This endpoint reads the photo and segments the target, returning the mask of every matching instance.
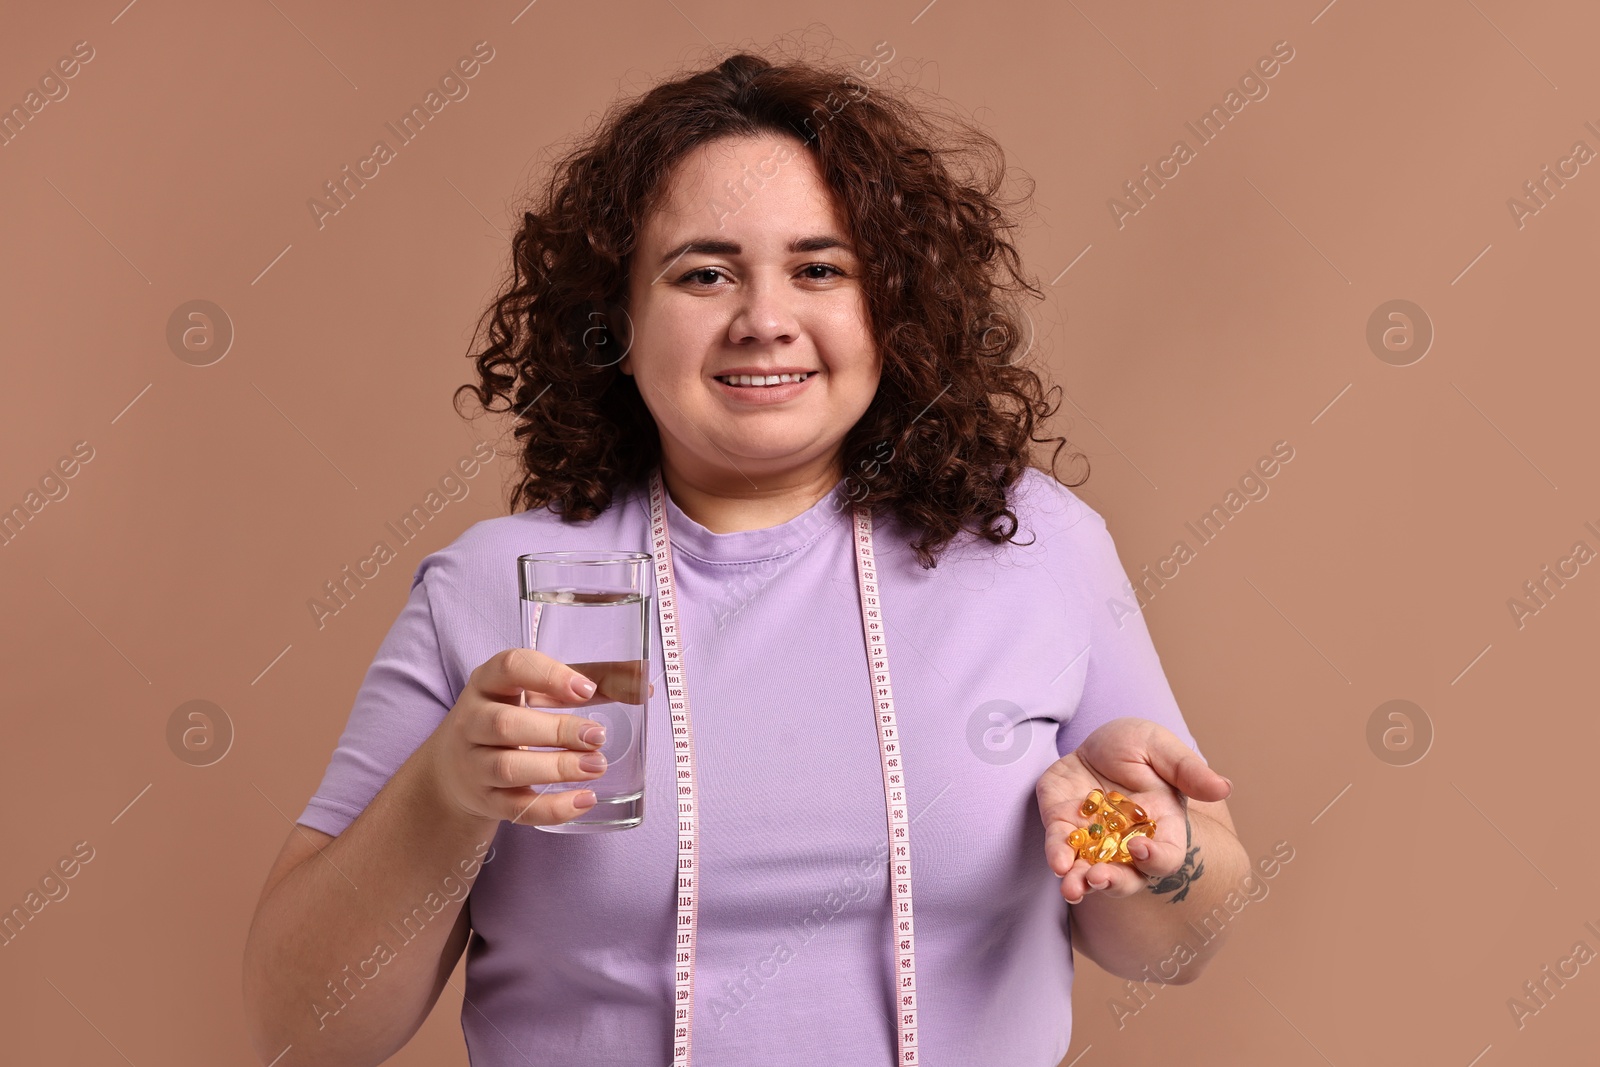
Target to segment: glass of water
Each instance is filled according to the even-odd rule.
[[[541,551],[518,556],[523,644],[565,664],[597,683],[596,693],[584,704],[539,709],[553,713],[580,714],[605,726],[607,739],[601,749],[609,765],[597,780],[532,786],[539,793],[592,789],[598,799],[595,806],[564,823],[536,827],[556,834],[600,832],[639,827],[643,819],[646,725],[649,688],[649,628],[653,556],[645,552],[616,550]],[[558,749],[528,746],[532,751],[562,751]]]

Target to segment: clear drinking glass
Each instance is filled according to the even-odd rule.
[[[541,830],[559,833],[601,832],[631,828],[642,824],[649,669],[649,627],[653,557],[646,552],[618,550],[540,551],[518,556],[523,644],[573,668],[596,683],[597,691],[585,704],[539,709],[554,713],[578,713],[606,727],[606,741],[602,749],[609,767],[598,779],[533,786],[540,793],[592,788],[598,800],[594,807],[563,824],[537,826]],[[532,751],[561,751],[530,746]]]

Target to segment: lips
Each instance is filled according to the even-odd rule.
[[[733,373],[714,376],[719,381],[734,388],[774,388],[781,385],[798,384],[815,375],[816,371],[771,371],[763,373]]]
[[[808,391],[811,383],[820,373],[815,371],[800,371],[801,377],[771,385],[735,384],[723,379],[730,376],[736,382],[757,380],[755,375],[730,375],[713,377],[717,392],[731,404],[745,408],[755,408],[784,404]],[[764,382],[772,377],[788,377],[788,374],[761,376],[760,380]]]

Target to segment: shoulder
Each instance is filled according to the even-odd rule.
[[[1007,540],[997,543],[986,538],[969,520],[939,555],[939,565],[924,575],[929,581],[950,568],[1026,567],[1044,565],[1081,569],[1084,559],[1103,560],[1110,540],[1105,520],[1098,511],[1048,471],[1028,465],[1004,491],[1004,507],[1015,516],[1016,529]],[[989,525],[1003,531],[1007,524],[1002,516]],[[914,531],[897,526],[903,537],[914,538]]]
[[[631,498],[619,493],[601,515],[589,521],[569,523],[545,507],[476,521],[447,544],[425,555],[417,565],[411,582],[413,597],[426,603],[452,699],[459,694],[472,670],[500,651],[523,645],[518,557],[529,552],[642,544],[648,517],[631,513],[637,508]]]
[[[592,520],[568,522],[547,506],[479,520],[460,532],[452,541],[426,555],[417,566],[412,582],[448,580],[469,583],[475,578],[492,578],[495,584],[515,576],[515,559],[525,553],[548,550],[578,549],[624,543],[620,539],[625,528],[643,524],[633,492],[625,488],[618,490],[608,508]]]
[[[1031,565],[1044,566],[1063,588],[1101,591],[1122,586],[1126,576],[1116,546],[1103,515],[1069,487],[1061,483],[1050,472],[1030,466],[1013,486],[1010,506],[1019,519],[1014,551]]]
[[[1029,466],[1007,491],[1007,505],[1017,518],[1018,528],[1012,539],[1015,550],[1036,560],[1076,560],[1103,555],[1110,539],[1105,518],[1080,496],[1048,471]]]
[[[1036,529],[1041,537],[1066,532],[1087,523],[1083,532],[1106,529],[1106,522],[1102,515],[1051,473],[1029,465],[1008,490],[1008,504],[1018,517],[1019,525]]]

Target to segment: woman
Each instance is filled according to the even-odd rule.
[[[1118,975],[1146,979],[1248,866],[1222,800],[1232,788],[1196,752],[1141,617],[1107,610],[1127,584],[1103,519],[1028,457],[1036,421],[1051,414],[1002,298],[1021,283],[994,172],[963,176],[924,110],[835,70],[739,55],[620,107],[559,166],[514,241],[512,278],[490,310],[491,344],[477,356],[479,402],[506,399],[522,443],[521,512],[479,523],[419,564],[408,603],[375,657],[324,779],[267,879],[245,954],[245,991],[254,1045],[265,1063],[292,1044],[296,1064],[378,1064],[416,1032],[467,947],[464,1030],[473,1064],[751,1063],[1054,1064],[1068,1048],[1073,947]],[[666,525],[692,721],[698,868],[692,930],[684,929],[673,733],[658,700],[648,717],[646,819],[638,829],[602,834],[542,834],[595,803],[592,790],[539,792],[544,785],[601,778],[600,729],[580,712],[595,688],[568,666],[518,645],[515,557],[537,549],[650,547],[652,510]],[[1088,863],[1065,843],[1087,791],[1121,789],[1156,821],[1155,836],[1130,839],[1131,863]],[[875,573],[889,659],[870,672],[862,574]],[[1189,950],[1167,981],[1191,981],[1221,940]],[[896,756],[873,708],[891,672]],[[1001,158],[984,134],[961,127],[980,164]],[[896,833],[909,835],[909,869],[889,875]],[[893,759],[901,816],[885,792]],[[692,974],[676,953],[692,935]]]

